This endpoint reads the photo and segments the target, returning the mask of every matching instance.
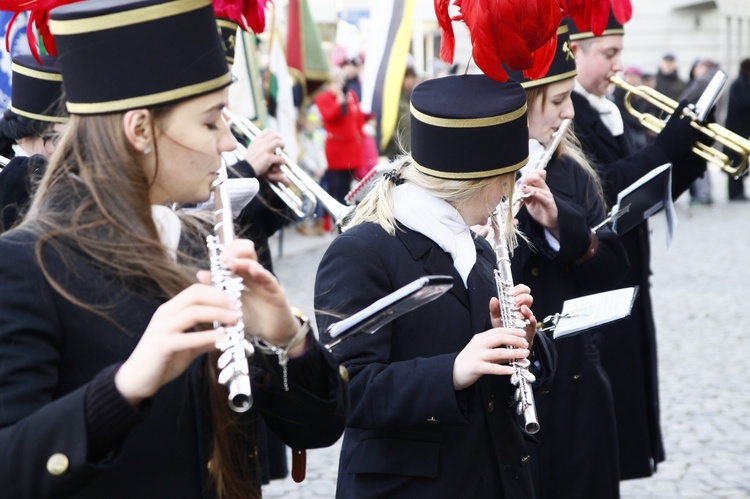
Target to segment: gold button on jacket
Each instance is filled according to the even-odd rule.
[[[339,365],[339,373],[342,380],[346,383],[348,383],[349,379],[349,375],[348,371],[345,366],[341,365]]]
[[[68,457],[64,454],[60,453],[56,453],[49,458],[47,462],[47,469],[50,474],[55,475],[60,475],[67,471],[69,465],[69,461]]]

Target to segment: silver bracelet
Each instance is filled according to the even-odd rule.
[[[297,308],[291,307],[295,317],[300,321],[300,326],[295,335],[289,343],[285,345],[273,345],[259,338],[253,336],[252,339],[254,345],[258,350],[267,355],[275,354],[277,356],[279,365],[282,369],[284,390],[289,392],[288,377],[288,364],[289,358],[288,354],[290,350],[306,337],[311,329],[310,321],[308,317]]]

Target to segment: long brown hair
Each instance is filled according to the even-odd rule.
[[[160,240],[151,213],[149,190],[153,183],[141,166],[140,153],[126,140],[122,113],[104,115],[73,116],[55,151],[24,224],[39,234],[36,255],[44,275],[57,292],[76,305],[108,319],[108,308],[82,302],[50,274],[42,257],[45,246],[59,243],[74,246],[92,260],[97,266],[127,285],[134,284],[152,289],[156,296],[166,301],[193,283],[200,261],[181,252],[175,262]],[[218,383],[215,369],[217,353],[209,355],[207,362],[210,382],[208,403],[214,427],[214,445],[209,472],[219,498],[236,497],[256,497],[259,484],[255,451],[254,431],[247,433],[240,428],[238,418],[227,408],[227,389]],[[175,107],[171,105],[150,109],[157,138],[159,124]],[[203,226],[196,220],[183,215],[183,233],[200,231]],[[154,140],[154,149],[157,154],[158,140]],[[240,446],[250,441],[248,449]]]

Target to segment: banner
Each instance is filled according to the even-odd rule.
[[[415,0],[372,0],[370,12],[370,21],[362,82],[362,108],[364,112],[373,112],[378,118],[377,142],[382,151],[394,132],[398,118],[398,106],[403,82],[407,56],[411,42],[412,22]]]
[[[317,26],[312,17],[307,0],[289,0],[286,53],[286,58],[289,69],[303,85],[304,94],[303,99],[303,106],[312,99],[315,95],[329,79],[329,67],[327,58],[322,47],[321,37]]]
[[[293,87],[294,83],[287,65],[283,43],[283,39],[278,29],[273,29],[270,42],[270,49],[267,73],[269,123],[269,127],[277,131],[282,137],[284,141],[285,151],[294,161],[298,161],[300,152],[297,140],[297,110],[294,103]]]
[[[229,87],[229,107],[236,114],[247,118],[254,122],[261,129],[265,127],[267,116],[266,105],[263,92],[261,75],[257,52],[257,37],[252,33],[238,30],[237,42],[235,46],[234,64],[232,68],[233,75],[236,79],[235,83]]]

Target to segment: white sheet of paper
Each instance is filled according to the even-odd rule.
[[[554,330],[553,338],[556,339],[576,333],[629,316],[637,293],[637,287],[629,287],[585,296],[565,301],[563,307],[560,318]]]

